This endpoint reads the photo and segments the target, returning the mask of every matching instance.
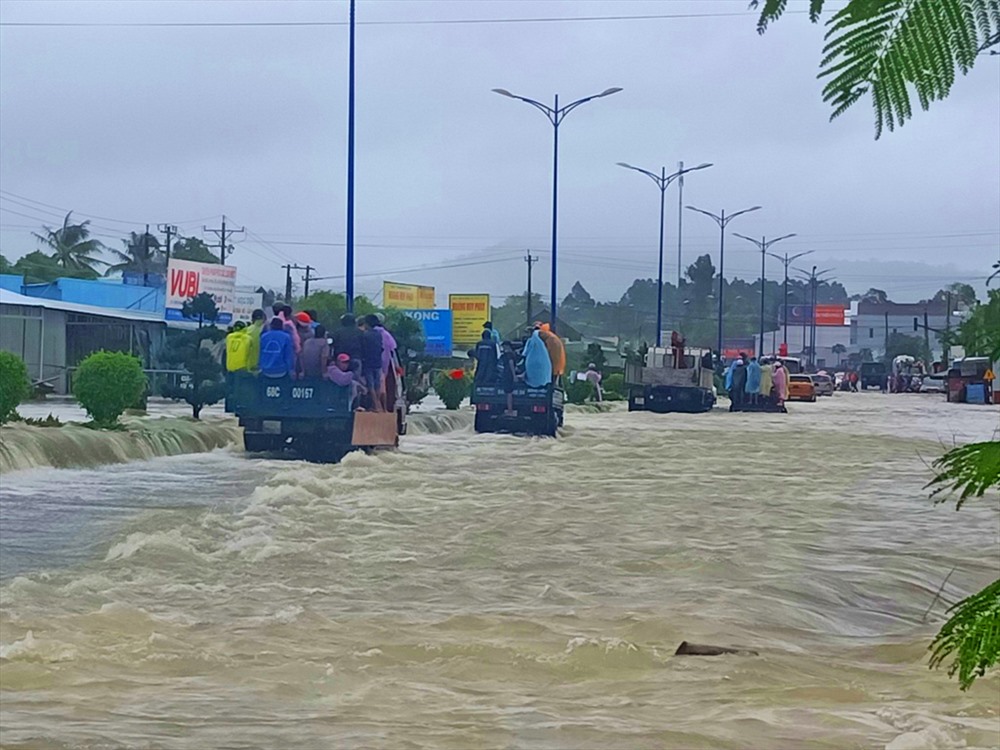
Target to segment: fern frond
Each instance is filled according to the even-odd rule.
[[[875,116],[876,139],[885,127],[892,131],[912,117],[911,92],[915,93],[922,109],[929,109],[931,102],[948,97],[958,70],[965,74],[972,68],[984,44],[988,46],[1000,27],[1000,0],[852,0],[829,20],[819,77],[826,80],[822,98],[833,107],[832,119],[838,117],[866,93],[871,92]]]
[[[1000,488],[1000,440],[964,445],[950,450],[933,464],[938,473],[926,486],[935,488],[931,495],[933,497],[945,492],[958,493],[956,509],[960,509],[966,500],[972,497],[982,497],[989,488]],[[944,502],[946,498],[941,498],[936,502]]]
[[[977,677],[983,676],[987,670],[1000,661],[1000,580],[996,580],[979,592],[963,600],[950,609],[951,617],[941,629],[929,648],[932,652],[929,666],[933,669],[939,667],[949,655],[956,654],[948,670],[949,678],[957,672],[961,689],[966,691]]]
[[[761,14],[758,20],[757,29],[759,34],[764,34],[770,22],[778,19],[784,12],[787,6],[787,0],[751,0],[749,8],[754,9],[761,7]],[[822,5],[823,0],[817,0]]]

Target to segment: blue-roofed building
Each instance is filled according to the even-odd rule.
[[[165,288],[125,284],[120,280],[88,280],[68,278],[59,278],[54,281],[46,283],[24,284],[22,288],[4,287],[27,296],[100,307],[158,313],[162,315],[165,307]]]
[[[24,276],[13,274],[0,274],[0,289],[5,289],[19,294],[23,293],[24,281]]]

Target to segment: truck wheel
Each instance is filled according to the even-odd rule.
[[[477,410],[474,420],[474,428],[475,432],[480,433],[488,432],[487,423],[487,418],[485,413]]]

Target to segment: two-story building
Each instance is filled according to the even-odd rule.
[[[925,320],[927,328],[927,336],[934,359],[940,359],[944,349],[941,339],[944,331],[958,323],[953,311],[950,315],[946,302],[897,303],[893,302],[874,302],[861,300],[858,304],[857,313],[851,321],[850,343],[853,352],[868,348],[877,359],[884,354],[889,336],[894,333],[921,338],[925,337]]]

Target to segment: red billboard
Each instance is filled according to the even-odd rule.
[[[815,305],[815,322],[817,326],[845,326],[845,308],[840,305]]]

